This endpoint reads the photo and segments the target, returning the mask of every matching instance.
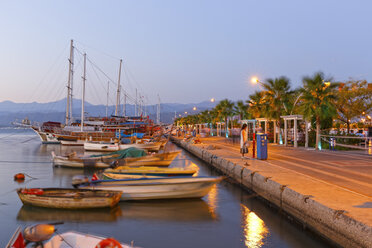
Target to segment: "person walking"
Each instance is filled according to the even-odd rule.
[[[245,155],[244,154],[248,153],[248,148],[247,131],[247,124],[244,123],[242,126],[240,133],[240,153],[242,154],[242,158],[247,158],[243,156]]]

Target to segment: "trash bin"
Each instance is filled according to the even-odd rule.
[[[257,159],[266,160],[268,156],[267,150],[268,144],[268,138],[267,134],[259,133],[256,134],[257,146]]]

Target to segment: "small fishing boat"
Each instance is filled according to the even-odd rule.
[[[109,168],[114,161],[116,166],[149,166],[166,167],[170,165],[180,152],[180,151],[161,153],[146,155],[146,153],[140,153],[134,155],[132,151],[129,155],[123,154],[128,151],[122,150],[108,154],[104,154],[85,156],[79,156],[74,153],[64,156],[58,156],[52,151],[52,156],[53,164],[56,166],[68,167],[73,168]],[[133,150],[137,150],[139,149],[133,148],[127,148]],[[128,156],[130,157],[123,157]]]
[[[84,149],[87,151],[111,152],[122,150],[132,147],[142,149],[153,152],[157,152],[161,149],[160,148],[163,143],[161,142],[138,143],[128,144],[110,143],[104,142],[85,142],[84,145]]]
[[[161,178],[147,178],[133,179],[111,180],[97,180],[86,182],[83,180],[73,180],[74,187],[77,187],[85,189],[93,189],[116,190],[124,192],[123,193],[120,199],[124,201],[129,200],[140,200],[163,199],[195,198],[200,198],[208,194],[212,187],[223,179],[223,177],[165,177]]]
[[[32,243],[32,247],[39,248],[69,248],[73,247],[80,248],[108,247],[127,248],[134,248],[133,244],[129,245],[121,243],[113,238],[107,238],[93,235],[89,234],[81,233],[74,231],[70,231],[62,233],[55,234],[57,230],[54,225],[64,223],[56,223],[52,224],[38,224],[25,228],[23,233],[21,227],[18,227],[8,243],[4,248],[26,248],[28,243]]]
[[[101,156],[100,158],[88,157],[78,156],[74,153],[64,156],[60,156],[56,155],[54,151],[51,152],[52,156],[52,159],[54,166],[68,167],[71,168],[109,168],[110,166],[109,160],[108,162],[103,162],[103,158]]]
[[[196,170],[188,170],[181,168],[169,168],[147,167],[135,167],[123,166],[118,169],[106,169],[103,174],[104,179],[118,179],[135,178],[148,177],[146,178],[159,177],[164,177],[185,176],[191,176],[196,173]]]
[[[21,188],[16,190],[19,197],[24,204],[32,205],[41,207],[54,208],[74,209],[112,207],[116,205],[119,201],[122,193],[120,191],[98,190],[74,189],[52,188]]]
[[[148,156],[140,157],[129,157],[122,160],[117,160],[118,162],[117,164],[119,169],[121,165],[122,166],[149,166],[164,167],[168,167],[174,160],[178,155],[181,151],[176,151],[172,152],[166,152],[162,153],[152,154]]]

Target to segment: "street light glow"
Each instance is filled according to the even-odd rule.
[[[198,109],[195,107],[193,107],[193,110],[196,111]]]
[[[216,99],[212,98],[210,100],[212,103],[216,101],[214,100]]]
[[[252,76],[251,81],[253,84],[257,84],[259,81],[257,77],[253,77]]]
[[[186,111],[183,113],[187,114],[189,112]]]

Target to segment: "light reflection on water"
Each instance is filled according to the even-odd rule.
[[[207,196],[208,203],[209,207],[209,211],[213,219],[216,219],[217,217],[217,213],[218,195],[218,189],[217,185],[214,185],[211,190]]]
[[[60,232],[71,230],[114,237],[123,242],[130,243],[133,239],[136,246],[147,247],[270,247],[328,247],[291,224],[273,210],[254,198],[248,193],[237,186],[231,184],[225,180],[213,187],[209,194],[202,199],[190,200],[174,200],[131,202],[122,202],[116,207],[112,209],[90,210],[57,210],[23,206],[14,190],[20,187],[71,187],[72,177],[77,174],[91,175],[95,172],[77,169],[57,168],[51,166],[51,150],[58,154],[65,154],[79,148],[64,147],[59,145],[42,145],[32,131],[8,130],[0,129],[0,202],[6,205],[0,205],[0,247],[4,246],[18,225],[24,226],[42,222],[53,222],[62,221],[66,223],[58,227]],[[210,167],[186,152],[182,152],[170,166],[197,169],[199,176],[219,175]],[[23,172],[37,178],[33,180],[27,179],[25,183],[19,184],[13,181],[13,174]],[[174,145],[170,144],[168,151],[180,149]],[[19,161],[14,163],[5,161]]]
[[[247,248],[257,248],[261,247],[264,243],[263,241],[269,232],[263,220],[259,218],[256,214],[248,209],[245,205],[241,204],[241,210],[243,225],[244,235],[245,239],[244,241]]]

